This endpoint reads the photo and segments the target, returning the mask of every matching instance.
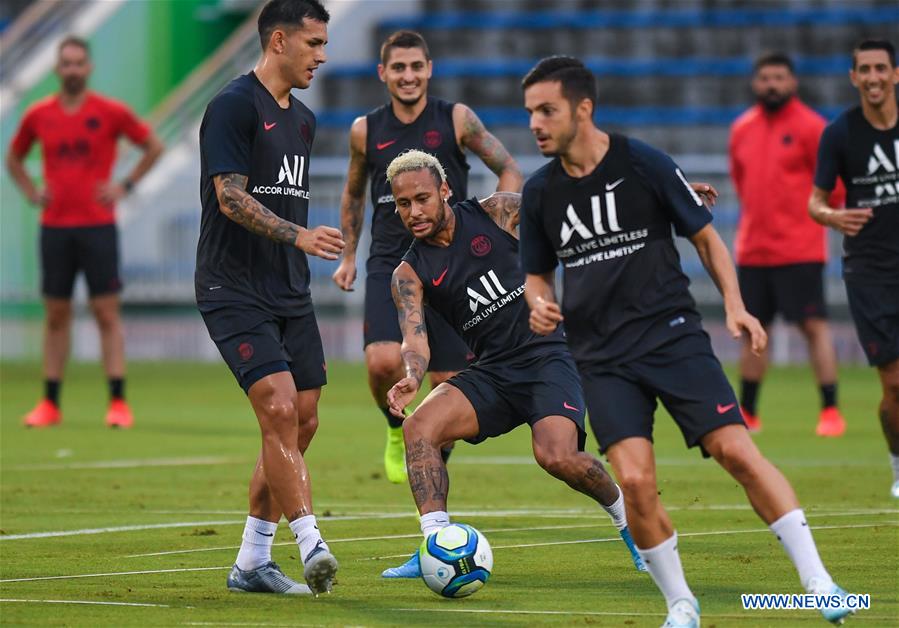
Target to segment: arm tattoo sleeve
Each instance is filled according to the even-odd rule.
[[[513,169],[517,172],[518,168],[514,160],[508,151],[500,141],[486,129],[482,122],[471,109],[466,108],[462,138],[465,145],[481,158],[485,165],[498,176],[507,169]]]
[[[510,192],[497,192],[481,202],[482,207],[501,228],[513,234],[519,222],[521,201],[521,194]]]
[[[228,218],[241,225],[250,231],[276,241],[293,245],[301,227],[291,222],[280,218],[258,201],[246,191],[247,177],[239,174],[223,174],[217,176],[217,190],[221,210]]]
[[[417,281],[402,276],[399,272],[395,272],[391,284],[392,295],[397,308],[400,328],[403,336],[403,346],[402,355],[406,370],[408,376],[416,378],[420,384],[428,367],[428,357],[422,354],[420,347],[422,343],[427,347],[427,329],[425,321],[421,286]]]

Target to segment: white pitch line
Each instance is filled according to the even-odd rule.
[[[590,528],[596,527],[596,523],[586,524],[513,528],[482,529],[482,533],[489,534],[525,531],[537,531]],[[220,546],[208,548],[198,548],[127,555],[123,558],[153,557],[158,556],[230,550],[237,550],[241,546]],[[347,538],[327,539],[328,544],[348,542],[391,540],[411,538],[421,538],[421,532],[412,534],[403,534]],[[275,543],[272,546],[287,546],[296,545],[295,541]]]
[[[60,463],[20,465],[5,467],[3,471],[52,471],[98,469],[114,469],[179,466],[212,466],[245,462],[244,458],[213,456],[156,458],[150,459],[130,459]]]
[[[497,614],[522,615],[569,616],[656,617],[665,617],[662,613],[621,612],[609,611],[570,611],[546,610],[496,609],[430,608],[392,608],[388,611],[416,613],[424,612],[441,613]],[[777,620],[794,619],[774,614],[763,615],[753,612],[744,614],[737,614],[703,613],[702,618],[731,619],[764,619]],[[881,619],[894,620],[894,616],[874,616],[863,614],[856,617],[860,619],[877,620]]]
[[[118,602],[100,601],[70,600],[61,600],[17,599],[1,598],[0,603],[12,602],[27,603],[69,604],[86,605],[116,606],[141,607],[171,608],[171,606],[163,604],[143,603]]]
[[[222,570],[230,569],[231,565],[220,567],[204,567],[150,570],[85,574],[51,576],[5,579],[0,580],[0,583],[23,582],[88,578],[115,576],[140,575],[167,573],[173,573],[203,571]]]
[[[507,549],[515,549],[567,545],[599,543],[621,541],[620,537],[575,540],[520,544],[500,546],[492,546],[492,550]],[[687,537],[717,536],[745,534],[770,533],[770,529],[737,530],[694,532],[678,532],[678,538]],[[814,530],[853,529],[887,526],[899,526],[899,522],[886,522],[877,524],[862,524],[809,526]],[[362,561],[391,559],[408,557],[408,553],[358,559]]]
[[[243,520],[219,520],[215,521],[179,522],[170,523],[135,525],[99,528],[93,528],[63,531],[54,531],[7,535],[0,536],[0,541],[73,536],[77,536],[142,530],[176,528],[199,526],[222,525],[232,525],[245,524]]]

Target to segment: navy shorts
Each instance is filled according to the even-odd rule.
[[[764,267],[758,266],[738,266],[739,286],[747,311],[758,319],[765,326],[771,323],[776,313],[780,312],[786,321],[797,324],[811,318],[827,318],[827,312],[824,292],[823,263],[802,263],[788,265]]]
[[[737,400],[719,362],[713,353],[708,335],[700,330],[680,336],[636,359],[617,365],[583,365],[580,370],[589,413],[590,424],[599,443],[601,454],[617,442],[630,437],[643,437],[652,441],[654,417],[658,398],[672,416],[680,429],[688,447],[698,446],[703,436],[716,429],[728,425],[744,425]]]
[[[90,297],[119,293],[123,287],[119,272],[118,234],[115,224],[97,226],[81,227],[52,227],[42,226],[40,232],[40,246],[42,277],[42,295],[50,298],[71,299],[77,273],[84,271]]]
[[[479,435],[466,441],[474,444],[504,434],[523,424],[533,425],[546,416],[563,416],[572,420],[578,428],[578,449],[582,451],[586,437],[584,420],[585,404],[575,364],[566,348],[534,348],[519,355],[482,365],[476,364],[458,373],[447,381],[462,392],[475,409],[479,426]]]
[[[868,283],[853,281],[845,282],[850,309],[855,325],[858,337],[867,357],[869,364],[873,366],[883,366],[899,359],[899,285]]]
[[[243,390],[247,392],[252,385],[264,377],[277,372],[288,371],[292,374],[297,390],[318,389],[327,383],[326,366],[321,339],[314,313],[311,309],[308,313],[297,317],[277,316],[252,304],[231,304],[201,312],[209,334]]]
[[[390,285],[392,275],[385,273],[367,274],[364,309],[364,346],[377,342],[402,342],[402,334],[399,326],[397,309],[393,300]],[[443,318],[429,307],[425,305],[425,313],[431,356],[428,370],[435,372],[456,372],[465,369],[475,357],[461,338]]]

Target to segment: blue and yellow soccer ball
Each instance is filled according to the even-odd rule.
[[[463,524],[452,524],[428,536],[423,542],[419,551],[422,579],[432,591],[444,597],[457,598],[468,596],[482,588],[487,581],[493,568],[493,557],[491,548],[485,537],[473,527]]]

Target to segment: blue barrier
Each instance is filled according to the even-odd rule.
[[[583,59],[586,66],[595,74],[602,76],[618,76],[622,77],[639,76],[747,76],[751,74],[753,60],[745,57],[727,58],[630,59],[614,59],[593,57]],[[466,60],[437,60],[434,66],[434,78],[473,78],[522,77],[537,63],[537,59]],[[794,59],[798,75],[845,75],[852,63],[848,53],[828,56],[800,57]],[[327,76],[331,78],[354,78],[375,77],[377,64],[373,62],[340,66],[328,70]]]
[[[597,124],[604,125],[637,126],[693,126],[697,125],[728,126],[745,110],[746,106],[672,107],[603,107],[600,101],[595,117]],[[524,108],[510,107],[479,107],[475,111],[487,127],[507,126],[528,126],[528,116]],[[367,112],[361,109],[336,109],[322,111],[317,114],[317,125],[321,128],[348,128],[356,117],[363,115]],[[835,118],[845,108],[829,106],[816,109],[819,113],[829,120]]]
[[[635,28],[766,27],[785,27],[807,25],[838,25],[853,24],[877,26],[899,21],[899,7],[855,7],[752,8],[741,9],[729,8],[703,10],[677,9],[643,11],[637,10],[607,10],[565,11],[551,10],[525,13],[515,12],[448,12],[387,19],[378,25],[386,30],[411,29],[475,29],[479,30],[512,29],[542,30],[559,28],[582,29],[607,28]]]

